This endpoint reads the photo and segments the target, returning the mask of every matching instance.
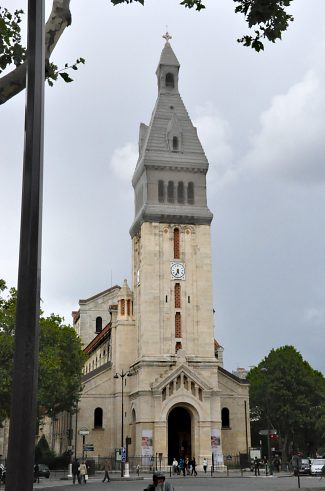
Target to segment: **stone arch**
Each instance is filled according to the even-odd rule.
[[[195,446],[199,416],[199,412],[195,406],[183,400],[180,400],[169,406],[168,410],[164,411],[166,419],[167,433],[167,442],[168,464],[171,464],[175,456],[178,460],[180,456],[184,457],[188,456],[189,458],[194,455],[196,450]]]

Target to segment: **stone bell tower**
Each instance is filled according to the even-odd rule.
[[[168,32],[156,72],[158,81],[158,96],[149,125],[140,124],[139,155],[132,182],[135,194],[135,217],[130,231],[133,245],[133,278],[134,310],[138,343],[136,360],[133,366],[137,372],[138,388],[131,395],[137,422],[140,415],[146,422],[142,428],[151,432],[156,453],[160,451],[172,458],[171,451],[177,455],[188,453],[199,455],[211,455],[211,435],[220,433],[220,401],[218,395],[218,372],[214,349],[210,224],[213,216],[207,205],[206,182],[208,163],[196,131],[187,112],[178,90],[179,72],[180,65],[169,42],[170,38]],[[181,408],[188,414],[188,424],[180,436],[173,437],[170,429],[178,424],[175,419],[183,419]],[[178,406],[173,420],[167,416]]]

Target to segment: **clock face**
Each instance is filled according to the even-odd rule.
[[[171,262],[171,277],[174,279],[185,279],[185,268],[184,264],[180,263],[173,262],[172,264]]]

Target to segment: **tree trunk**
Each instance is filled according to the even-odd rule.
[[[287,462],[287,458],[288,452],[287,453],[288,437],[288,433],[285,433],[284,437],[282,441],[282,459],[281,457],[282,463],[286,463]]]
[[[45,65],[47,65],[50,57],[57,43],[64,31],[71,23],[70,0],[53,0],[52,9],[45,27]],[[26,86],[26,62],[17,67],[7,74],[0,78],[0,104],[3,104],[23,90]]]

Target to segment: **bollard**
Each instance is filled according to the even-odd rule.
[[[169,468],[169,474],[171,478],[171,465]]]
[[[227,472],[227,477],[229,477],[229,468],[230,467],[226,466]]]
[[[211,466],[211,478],[213,475],[213,466]]]
[[[241,467],[240,471],[241,469],[241,477],[243,477],[243,468]]]
[[[124,469],[124,477],[130,478],[128,477],[130,477],[129,470],[129,463],[127,462],[125,462]]]

